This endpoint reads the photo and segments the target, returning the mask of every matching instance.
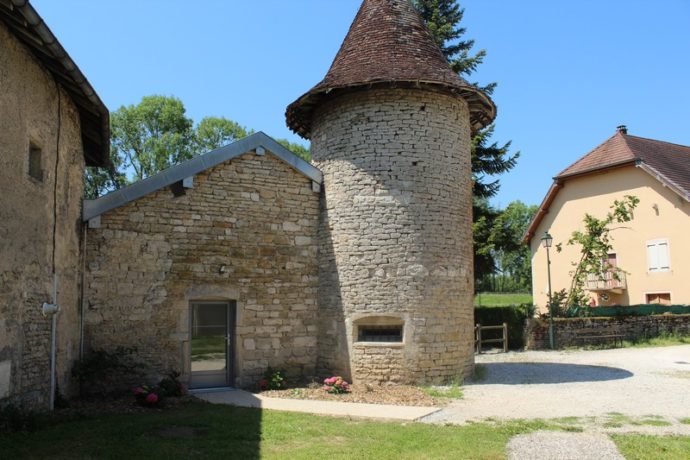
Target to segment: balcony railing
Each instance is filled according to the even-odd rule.
[[[627,285],[625,272],[618,270],[614,272],[613,270],[602,273],[601,275],[594,275],[592,274],[588,275],[586,282],[586,289],[592,291],[608,291],[623,290],[627,289]]]

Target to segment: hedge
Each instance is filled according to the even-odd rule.
[[[592,307],[588,306],[578,307],[572,307],[567,310],[565,317],[609,317],[632,316],[644,316],[664,314],[690,314],[690,305],[672,305],[650,304],[638,304],[640,305],[622,306],[598,306]]]
[[[530,304],[523,304],[518,306],[482,307],[475,307],[475,314],[474,312],[475,323],[484,326],[489,326],[500,325],[506,322],[508,326],[508,343],[509,349],[520,349],[524,347],[524,339],[523,334],[525,319],[532,317],[534,312],[534,306]],[[484,335],[499,338],[500,331],[486,331]]]

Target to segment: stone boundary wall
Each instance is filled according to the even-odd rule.
[[[577,338],[579,332],[586,331],[595,334],[620,333],[624,335],[624,339],[629,340],[657,337],[661,335],[674,333],[690,335],[690,314],[683,314],[679,315],[663,315],[611,317],[571,318],[554,318],[554,327],[556,348],[562,348],[582,345],[582,341]],[[548,320],[534,319],[528,319],[525,323],[525,349],[532,350],[549,349],[548,327]]]

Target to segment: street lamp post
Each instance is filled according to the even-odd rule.
[[[554,350],[554,340],[553,317],[552,290],[551,285],[550,258],[550,254],[549,250],[552,245],[553,239],[551,235],[546,231],[541,239],[543,247],[546,248],[547,260],[547,269],[548,291],[549,313],[549,340],[550,348]]]

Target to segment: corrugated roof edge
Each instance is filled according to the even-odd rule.
[[[287,164],[313,181],[321,185],[323,176],[320,170],[300,158],[263,132],[259,132],[220,148],[198,156],[179,164],[166,169],[155,175],[110,193],[94,200],[84,200],[82,219],[86,221],[147,195],[153,192],[218,165],[253,150],[262,147]]]
[[[84,101],[74,100],[81,115],[82,131],[82,136],[84,144],[84,152],[87,164],[91,166],[106,166],[109,160],[110,140],[110,134],[109,111],[87,79],[41,17],[28,0],[7,0],[3,3],[10,7],[10,12],[14,10],[23,18],[21,25],[35,34],[32,38],[39,43],[30,41],[22,34],[18,33],[11,23],[7,22],[10,32],[14,33],[29,49],[40,62],[54,60],[54,66],[46,66],[55,75],[57,67],[61,67],[64,72],[63,78],[70,80],[80,91]],[[100,135],[97,140],[84,125],[91,121],[90,115],[95,116],[98,126],[92,129]],[[74,90],[63,86],[68,93],[74,98]],[[91,151],[92,144],[96,150]]]

